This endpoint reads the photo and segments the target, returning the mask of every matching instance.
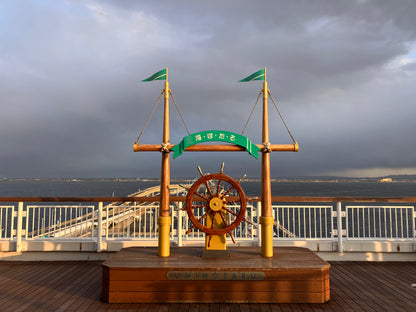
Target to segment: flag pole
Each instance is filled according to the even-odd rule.
[[[170,200],[170,164],[169,151],[168,147],[170,138],[169,129],[169,91],[168,72],[168,68],[166,68],[166,77],[164,91],[164,118],[163,129],[162,157],[161,181],[160,188],[160,200],[158,224],[159,226],[158,249],[158,255],[162,257],[170,257],[170,229],[171,219],[169,206]]]
[[[261,212],[260,222],[261,226],[261,255],[264,257],[273,257],[273,229],[274,219],[272,215],[271,198],[270,162],[270,151],[271,153],[269,138],[268,111],[268,90],[266,78],[266,68],[264,68],[263,97],[263,112],[262,135],[262,139],[264,146],[262,153],[262,181]]]

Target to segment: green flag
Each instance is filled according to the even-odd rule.
[[[262,69],[254,73],[243,79],[239,80],[239,82],[246,82],[256,80],[265,80],[265,69]]]
[[[156,80],[166,80],[167,74],[167,70],[166,68],[164,69],[159,71],[154,74],[146,79],[142,80],[144,82]]]

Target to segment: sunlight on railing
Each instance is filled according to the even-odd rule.
[[[13,237],[14,236],[13,231],[14,220],[15,214],[14,212],[15,208],[14,206],[0,206],[0,224],[1,228],[0,235],[0,239],[9,239]]]
[[[116,202],[105,205],[96,203],[69,205],[36,205],[32,203],[17,202],[0,206],[0,242],[16,242],[16,247],[7,246],[2,248],[19,248],[20,242],[45,241],[49,242],[76,241],[96,242],[99,246],[103,243],[120,242],[133,242],[137,245],[147,242],[157,243],[159,206],[158,201],[134,202]],[[344,244],[365,241],[373,242],[372,248],[380,248],[375,244],[410,242],[415,246],[415,208],[412,204],[407,206],[391,205],[356,205],[337,203],[320,204],[311,202],[311,204],[272,205],[273,216],[275,220],[273,231],[274,241],[296,244],[303,247],[308,242],[328,243],[332,251],[342,252]],[[171,242],[179,246],[190,244],[203,244],[206,235],[195,227],[185,234],[193,226],[184,208],[183,201],[171,202]],[[232,232],[237,243],[259,245],[260,236],[259,219],[261,209],[259,201],[249,201],[247,205],[245,219],[249,222],[243,221]],[[382,247],[388,251],[401,250],[398,246]],[[239,209],[230,205],[229,209]],[[194,214],[199,219],[198,211]],[[97,247],[98,252],[102,247]]]
[[[66,206],[42,206],[28,205],[26,211],[24,211],[23,221],[25,233],[25,239],[89,239],[93,238],[93,224],[95,216],[94,206],[70,206],[72,205]]]
[[[347,216],[347,239],[350,240],[356,239],[387,240],[391,239],[400,240],[412,240],[415,238],[414,215],[414,206],[346,206]]]
[[[273,214],[276,224],[274,231],[275,236],[280,239],[317,239],[321,240],[334,239],[333,232],[334,228],[332,214],[333,206],[282,206],[278,205],[273,207]]]

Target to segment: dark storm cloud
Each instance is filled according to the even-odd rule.
[[[160,160],[157,154],[132,152],[132,145],[150,113],[163,87],[163,82],[143,83],[139,81],[168,65],[170,86],[191,132],[213,129],[241,131],[262,86],[260,82],[236,83],[242,78],[263,67],[267,67],[269,87],[300,146],[300,153],[272,153],[272,168],[274,176],[289,176],[339,174],[378,172],[382,175],[387,170],[416,172],[415,124],[412,119],[416,110],[413,104],[416,56],[416,3],[412,1],[218,1],[201,2],[185,1],[40,1],[3,1],[0,5],[0,114],[0,176],[24,177],[59,176],[97,177],[104,176],[159,176]],[[244,153],[232,154],[222,153],[210,154],[189,153],[172,161],[172,176],[193,176],[197,164],[212,172],[217,171],[221,161],[225,161],[230,174],[245,172],[252,176],[259,176],[260,163]],[[143,143],[161,142],[162,104],[161,102],[142,138]],[[270,102],[271,143],[291,143],[290,139]],[[186,133],[173,105],[171,109],[171,143],[178,143]],[[258,107],[245,133],[254,143],[261,143],[260,112]]]

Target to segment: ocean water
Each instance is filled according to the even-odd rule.
[[[44,181],[26,180],[24,181],[0,181],[0,196],[59,196],[63,197],[68,196],[88,197],[97,196],[126,196],[137,191],[137,190],[159,185],[159,181],[123,181],[115,180],[111,181],[107,180],[103,181],[91,180],[69,181]],[[370,182],[272,182],[272,196],[342,196],[365,197],[416,197],[416,182],[394,182],[390,183]],[[247,196],[261,196],[261,186],[260,182],[242,182],[242,186]]]

